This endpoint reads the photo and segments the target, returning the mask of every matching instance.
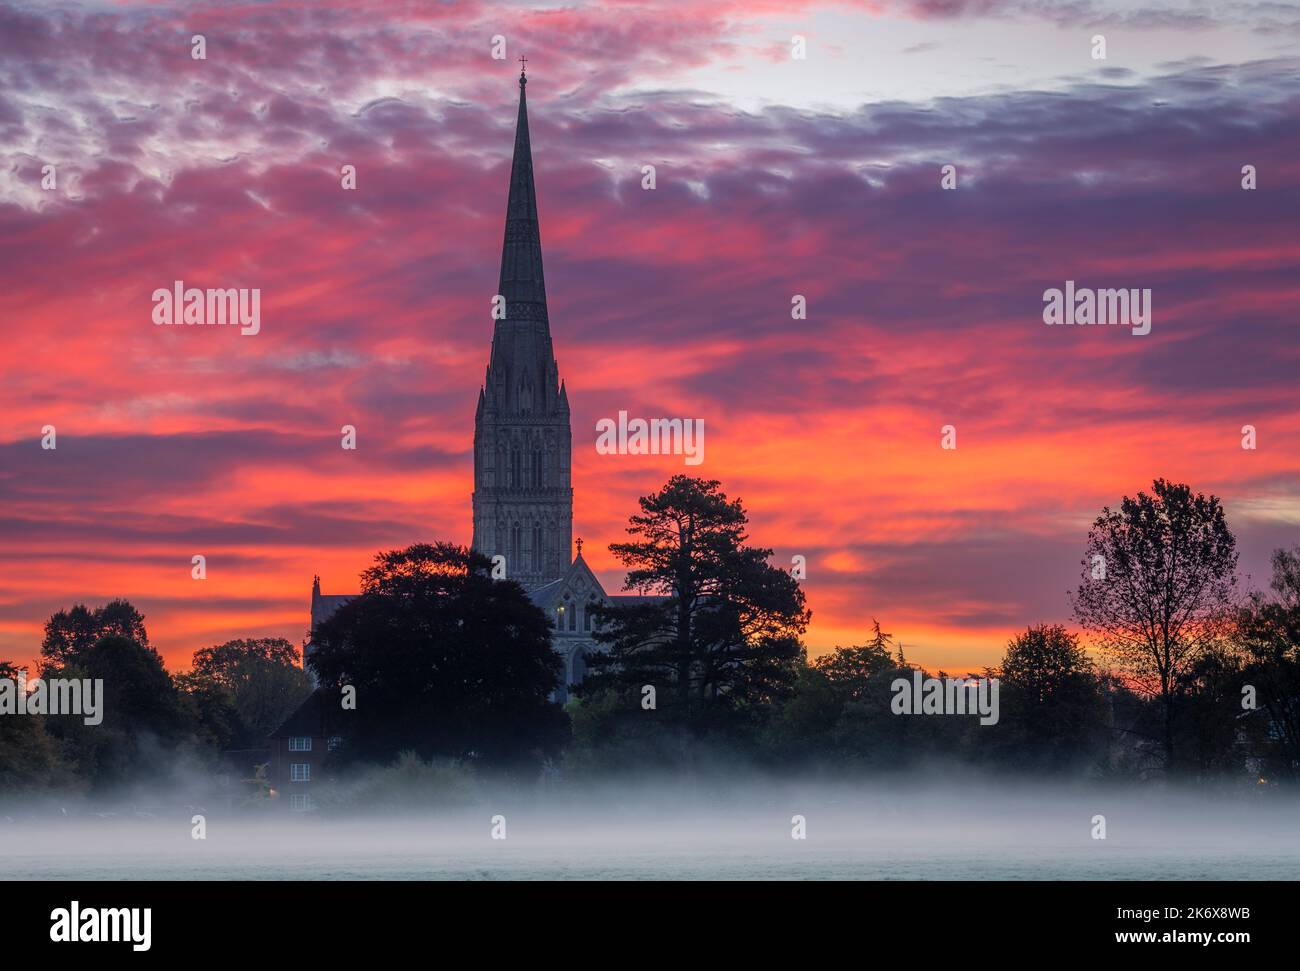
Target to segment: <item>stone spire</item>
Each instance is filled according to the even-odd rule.
[[[526,76],[522,70],[519,79],[519,101],[502,252],[498,292],[505,302],[505,317],[495,322],[492,351],[485,381],[485,399],[481,406],[492,406],[505,413],[568,413],[567,396],[560,395],[560,382],[549,329],[539,222],[526,103]]]
[[[526,103],[526,77],[521,69],[519,81],[519,101],[500,274],[499,293],[506,298],[508,318],[546,320],[546,301],[538,216]],[[519,305],[520,315],[508,314],[515,305]]]
[[[495,320],[489,363],[476,408],[475,435],[474,547],[487,555],[505,555],[507,576],[534,587],[561,577],[571,564],[572,490],[570,483],[571,437],[568,400],[554,356],[549,328],[526,98],[527,76],[520,70],[519,100],[498,291],[505,303],[503,318]]]

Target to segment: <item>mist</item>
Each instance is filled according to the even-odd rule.
[[[603,781],[566,780],[527,785],[442,774],[433,788],[402,790],[362,776],[316,812],[293,813],[278,800],[257,809],[203,806],[178,793],[144,809],[139,802],[101,800],[69,808],[47,798],[39,802],[7,801],[0,812],[10,879],[1015,879],[1300,879],[1300,797],[1278,788],[1205,790],[1055,782],[934,767],[923,773],[835,780],[778,778],[747,772],[699,777],[650,773]],[[194,838],[199,817],[204,838]]]

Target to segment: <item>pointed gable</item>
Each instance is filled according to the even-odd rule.
[[[593,599],[604,603],[608,598],[600,581],[579,553],[562,577],[529,591],[530,600],[554,619],[554,610],[565,603],[585,604]]]

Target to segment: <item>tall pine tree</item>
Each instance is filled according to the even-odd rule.
[[[630,541],[609,547],[627,569],[625,588],[646,596],[598,610],[599,629],[594,636],[610,648],[588,659],[589,671],[579,693],[585,696],[612,690],[631,708],[642,709],[646,686],[655,688],[656,710],[682,725],[697,729],[757,712],[765,705],[789,695],[806,654],[801,639],[810,618],[803,593],[792,575],[767,563],[773,551],[746,545],[747,516],[739,500],[729,501],[716,481],[677,475],[656,494],[639,499],[640,511],[629,519]]]

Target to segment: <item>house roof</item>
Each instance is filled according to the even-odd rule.
[[[334,691],[318,688],[271,734],[270,738],[293,737],[327,737],[341,734],[342,710],[340,702]]]

